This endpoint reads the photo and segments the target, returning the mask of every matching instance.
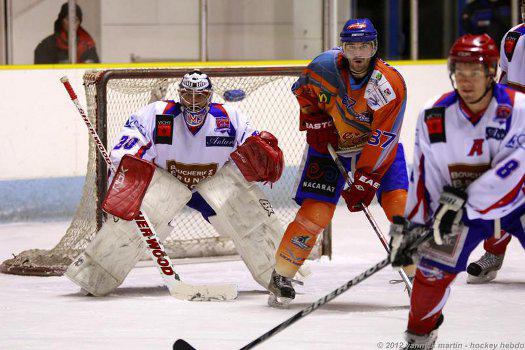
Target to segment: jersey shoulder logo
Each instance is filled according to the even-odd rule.
[[[229,130],[230,130],[231,125],[230,118],[226,110],[222,104],[212,103],[210,106],[210,110],[209,112],[215,119],[216,126],[215,131],[221,132],[225,132]]]
[[[388,103],[396,98],[396,95],[390,83],[386,78],[383,73],[378,70],[374,70],[371,75],[370,79],[366,87],[364,96],[366,100],[368,105],[371,109],[375,111],[388,104]]]
[[[154,136],[154,144],[167,144],[172,145],[174,119],[172,115],[160,114],[162,115],[156,115],[155,127]]]
[[[514,31],[508,33],[505,37],[504,44],[504,52],[507,59],[510,63],[512,60],[512,58],[518,41],[521,36],[521,33]]]
[[[433,107],[425,110],[424,121],[427,127],[430,141],[430,143],[446,142],[445,121],[445,107]]]

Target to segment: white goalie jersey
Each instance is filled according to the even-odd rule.
[[[231,153],[250,136],[257,133],[242,114],[230,106],[215,103],[211,103],[206,119],[200,128],[191,130],[187,127],[182,114],[181,105],[173,100],[155,102],[144,107],[130,116],[117,138],[110,155],[112,163],[117,167],[122,157],[126,154],[132,154],[149,161],[171,173],[192,191],[199,182],[214,175],[230,158]]]
[[[405,215],[408,219],[419,224],[427,224],[432,221],[443,187],[447,185],[466,190],[468,197],[466,207],[468,219],[482,219],[491,220],[503,217],[525,203],[525,95],[497,83],[494,88],[494,95],[487,109],[481,116],[471,115],[464,109],[456,92],[450,92],[429,103],[419,116],[417,124],[413,168],[410,178],[410,185]]]

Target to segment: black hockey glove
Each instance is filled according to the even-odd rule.
[[[463,213],[463,208],[467,199],[467,194],[461,190],[448,185],[445,185],[439,200],[439,206],[437,209],[433,225],[434,240],[436,244],[441,245],[443,244],[443,238],[448,234],[457,229]]]
[[[417,263],[418,257],[416,254],[418,246],[414,246],[414,242],[428,231],[428,229],[421,225],[413,224],[401,216],[394,216],[392,219],[393,223],[391,224],[389,234],[391,237],[389,246],[390,248],[390,258],[393,268],[398,270],[402,267],[411,265]]]

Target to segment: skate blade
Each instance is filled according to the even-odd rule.
[[[478,276],[476,276],[468,274],[467,277],[467,283],[470,284],[482,284],[487,283],[495,279],[498,271],[497,270],[495,271],[491,271],[484,275]]]
[[[268,298],[268,305],[271,307],[276,308],[280,308],[285,309],[289,307],[289,305],[293,299],[289,298],[281,297],[279,297],[272,293],[271,292]]]

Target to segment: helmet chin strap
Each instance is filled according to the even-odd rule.
[[[488,85],[485,90],[481,97],[475,101],[470,103],[471,104],[475,104],[479,102],[486,96],[489,91],[493,91],[492,90],[495,84],[494,80],[492,80],[491,84]]]
[[[495,83],[494,79],[492,79],[490,84],[487,85],[485,90],[481,97],[476,100],[476,101],[468,103],[471,104],[475,104],[479,102],[486,96],[489,91],[492,91],[493,87],[494,87]],[[459,95],[459,93],[453,79],[452,78],[452,73],[450,73],[449,76],[449,78],[454,89],[457,94]]]

